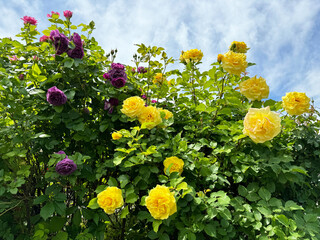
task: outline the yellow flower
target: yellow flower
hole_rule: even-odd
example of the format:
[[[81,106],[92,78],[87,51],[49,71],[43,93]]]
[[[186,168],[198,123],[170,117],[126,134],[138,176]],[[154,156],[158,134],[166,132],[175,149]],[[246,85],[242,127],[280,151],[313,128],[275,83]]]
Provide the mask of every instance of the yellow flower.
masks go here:
[[[269,92],[269,87],[266,83],[265,79],[261,77],[257,78],[256,76],[253,77],[240,83],[239,86],[241,94],[242,94],[247,98],[250,100],[254,101],[255,100],[261,101],[261,99],[266,98],[268,98]]]
[[[166,219],[177,211],[177,207],[175,198],[173,193],[171,193],[168,187],[164,186],[157,185],[156,187],[151,190],[145,200],[146,202],[146,206],[148,209],[153,218],[158,219],[162,219],[160,220]]]
[[[220,64],[223,58],[223,54],[218,54],[217,59],[217,60]]]
[[[305,93],[297,92],[290,92],[285,94],[287,95],[283,97],[282,98],[282,105],[288,114],[293,115],[300,115],[306,112],[308,112],[310,105],[310,98],[307,97]]]
[[[100,192],[97,196],[97,202],[100,207],[108,214],[112,214],[114,213],[116,208],[119,208],[123,206],[124,204],[122,193],[121,189],[120,189],[116,187],[107,187],[104,191]]]
[[[112,139],[114,140],[118,140],[122,138],[122,134],[118,132],[113,132],[112,135]]]
[[[196,49],[193,49],[189,50],[185,52],[182,51],[182,53],[179,59],[180,59],[180,60],[183,64],[184,62],[189,63],[191,61],[196,62],[194,63],[200,62],[203,56],[203,52],[202,54],[201,50]]]
[[[231,74],[238,75],[239,77],[241,73],[244,72],[245,72],[247,66],[246,55],[242,53],[237,53],[230,51],[229,51],[223,55],[222,62],[222,66],[224,70]]]
[[[246,43],[243,42],[233,41],[230,46],[229,49],[231,51],[238,53],[246,53],[249,48],[248,49]]]
[[[161,73],[156,73],[156,75],[154,76],[153,83],[155,84],[157,83],[162,84],[165,80],[166,82],[166,77]]]
[[[144,100],[139,97],[135,96],[133,97],[127,98],[123,103],[123,105],[121,111],[123,113],[129,117],[132,118],[138,117],[141,113],[145,106],[145,104]]]
[[[173,156],[174,157],[169,157],[165,159],[163,163],[164,167],[164,171],[166,174],[166,170],[170,167],[171,164],[171,167],[169,171],[169,173],[175,172],[179,172],[181,174],[183,170],[184,162],[183,160],[177,157]]]
[[[146,127],[149,129],[151,129],[158,125],[158,124],[162,123],[161,115],[159,110],[156,107],[152,106],[147,106],[149,107],[144,107],[141,113],[138,117],[139,122],[142,124],[147,123]]]
[[[165,113],[165,117],[163,117],[167,120],[172,117],[173,117],[172,111],[171,113],[169,110],[168,110],[160,108],[158,108],[160,112],[164,112]]]
[[[243,133],[248,136],[256,143],[262,143],[272,139],[280,133],[281,127],[281,120],[278,113],[271,111],[269,105],[268,107],[259,109],[254,108],[250,108],[244,119],[244,126]]]

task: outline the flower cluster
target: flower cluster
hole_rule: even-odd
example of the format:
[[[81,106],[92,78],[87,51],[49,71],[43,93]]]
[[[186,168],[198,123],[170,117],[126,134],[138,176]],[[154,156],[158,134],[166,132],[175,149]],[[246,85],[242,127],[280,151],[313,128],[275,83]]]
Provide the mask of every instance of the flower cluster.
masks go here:
[[[183,50],[179,58],[182,63],[187,63],[192,62],[196,63],[200,62],[203,56],[203,52],[202,54],[201,50],[196,49],[192,49],[185,52]]]
[[[252,101],[256,100],[261,101],[261,99],[268,98],[269,94],[269,87],[266,83],[265,79],[261,77],[257,78],[256,76],[253,77],[240,83],[239,86],[241,94],[242,94],[247,98]]]
[[[307,97],[305,93],[297,92],[289,92],[283,97],[282,98],[282,105],[288,114],[293,115],[300,115],[306,112],[308,112],[310,105],[310,98]]]
[[[169,169],[169,173],[175,172],[179,172],[179,174],[181,174],[183,170],[184,162],[183,160],[177,157],[173,156],[165,159],[163,163],[164,167],[164,171],[166,174],[168,169]]]
[[[100,192],[97,196],[97,202],[100,207],[108,214],[113,214],[117,208],[119,208],[123,206],[124,204],[124,202],[121,189],[120,189],[116,187],[107,187],[104,191]]]
[[[60,13],[58,12],[51,11],[51,14],[47,14],[48,19],[49,18],[52,18],[53,14],[58,15],[58,17],[60,17]]]
[[[126,73],[125,72],[125,66],[119,63],[112,63],[111,65],[111,69],[106,73],[102,76],[106,79],[110,80],[111,83],[114,87],[119,88],[124,87],[126,83],[127,77]]]
[[[247,43],[243,42],[233,41],[230,46],[229,49],[231,51],[238,53],[246,53],[249,49],[246,44]]]

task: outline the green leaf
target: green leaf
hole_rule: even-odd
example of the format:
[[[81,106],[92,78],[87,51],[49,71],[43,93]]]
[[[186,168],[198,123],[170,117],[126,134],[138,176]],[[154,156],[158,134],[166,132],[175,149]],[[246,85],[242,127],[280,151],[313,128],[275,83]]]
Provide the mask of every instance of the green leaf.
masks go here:
[[[271,194],[266,188],[262,187],[261,187],[258,192],[259,196],[263,199],[267,201],[271,198]]]
[[[59,105],[61,106],[56,106],[52,107],[54,108],[56,112],[61,113],[63,111],[64,105]]]
[[[57,235],[52,238],[52,240],[68,240],[68,233],[64,232],[59,232]]]
[[[281,214],[282,215],[279,215],[276,217],[278,221],[286,227],[289,227],[289,221],[287,217],[285,215]]]
[[[304,208],[296,204],[294,201],[290,200],[285,203],[285,208],[287,211],[298,210],[304,210]]]
[[[153,228],[154,232],[156,232],[157,234],[160,224],[161,226],[162,222],[161,220],[154,220],[153,223]]]
[[[248,193],[247,189],[243,186],[241,185],[239,185],[238,190],[238,192],[241,196],[246,197]]]
[[[133,203],[137,201],[139,197],[134,193],[130,193],[126,198],[126,201],[124,202],[129,203]]]
[[[64,62],[64,67],[69,68],[71,68],[74,62],[75,61],[71,58],[67,58]]]
[[[206,105],[205,105],[202,103],[200,103],[196,108],[195,110],[201,112],[207,111],[206,110]]]
[[[188,189],[188,184],[185,182],[183,182],[179,184],[178,185],[176,189],[178,191],[183,189],[184,190]]]
[[[126,207],[122,209],[120,216],[120,218],[126,218],[126,217],[129,213],[128,206],[126,206]]]
[[[205,233],[211,237],[216,237],[216,226],[212,223],[208,223],[210,224],[207,224],[204,228]]]
[[[108,185],[111,186],[116,186],[117,188],[118,184],[118,183],[116,179],[112,177],[110,177],[108,181]]]
[[[97,202],[97,198],[92,198],[94,199],[91,199],[87,207],[91,209],[98,209],[100,207]]]
[[[48,202],[45,206],[41,208],[40,215],[44,220],[46,220],[53,214],[55,210],[54,205],[52,202]]]

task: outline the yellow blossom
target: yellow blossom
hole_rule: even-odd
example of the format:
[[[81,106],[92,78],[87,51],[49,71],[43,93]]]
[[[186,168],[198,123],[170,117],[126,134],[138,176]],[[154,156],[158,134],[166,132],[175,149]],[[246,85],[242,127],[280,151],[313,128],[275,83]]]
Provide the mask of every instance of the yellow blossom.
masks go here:
[[[144,100],[139,97],[135,96],[133,97],[127,98],[123,103],[123,105],[121,111],[123,113],[129,117],[132,118],[138,117],[141,113],[145,106],[145,104]]]
[[[165,81],[166,81],[166,77],[161,73],[156,73],[155,77],[154,75],[153,83],[156,84],[156,83],[161,84]]]
[[[165,117],[163,117],[167,120],[172,117],[173,117],[172,111],[171,113],[169,110],[168,110],[160,108],[158,108],[160,112],[164,112],[165,113]]]
[[[305,93],[297,92],[289,92],[283,97],[282,98],[282,105],[288,114],[293,115],[300,115],[304,113],[309,111],[310,103],[310,98],[307,97]]]
[[[163,163],[164,167],[164,171],[166,174],[167,169],[170,167],[169,173],[175,172],[179,172],[181,174],[183,170],[184,162],[183,160],[177,157],[173,156],[165,159]]]
[[[266,83],[265,79],[261,77],[258,78],[255,76],[251,78],[240,83],[239,86],[241,94],[242,94],[247,98],[250,100],[254,101],[255,100],[261,101],[261,99],[268,98],[269,94],[269,87]]]
[[[112,139],[114,140],[118,140],[122,138],[122,134],[118,132],[113,132],[112,135]]]
[[[243,42],[233,41],[230,46],[229,49],[231,51],[238,53],[246,53],[249,48],[248,49],[246,43]]]
[[[146,204],[146,206],[148,209],[153,218],[158,219],[162,219],[160,220],[166,219],[177,211],[177,207],[175,198],[173,193],[171,193],[168,187],[164,186],[157,185],[156,187],[151,190],[145,200]]]
[[[218,54],[217,59],[217,60],[220,64],[223,58],[223,54]]]
[[[262,143],[272,139],[280,133],[281,127],[281,120],[278,113],[271,111],[269,105],[268,107],[259,109],[254,108],[250,108],[244,119],[244,126],[243,133],[248,136],[256,143]]]
[[[124,204],[122,193],[121,189],[120,189],[116,187],[107,187],[104,191],[100,192],[97,196],[97,202],[100,207],[108,214],[112,214],[114,213],[116,208],[119,208],[123,206]]]
[[[146,124],[147,129],[151,129],[158,125],[162,123],[162,120],[160,112],[156,107],[152,106],[147,106],[149,107],[144,107],[141,113],[138,117],[139,122],[142,124]]]
[[[200,62],[203,56],[203,52],[202,54],[201,50],[196,49],[192,49],[190,50],[189,50],[185,52],[182,51],[182,53],[179,59],[180,59],[180,61],[184,63],[184,62],[189,63],[191,61],[196,63]]]
[[[240,76],[241,74],[241,73],[245,72],[246,68],[248,64],[246,60],[246,55],[242,53],[237,53],[230,51],[229,51],[223,55],[222,62],[222,66],[224,70],[231,74],[237,75]]]

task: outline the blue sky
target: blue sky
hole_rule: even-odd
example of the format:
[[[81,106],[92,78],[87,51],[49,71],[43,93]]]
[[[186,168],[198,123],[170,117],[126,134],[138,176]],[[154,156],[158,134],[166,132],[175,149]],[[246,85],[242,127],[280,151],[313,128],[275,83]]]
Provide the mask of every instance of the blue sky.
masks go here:
[[[270,98],[278,100],[287,92],[294,91],[305,92],[309,97],[314,99],[318,107],[320,102],[320,0],[314,0],[214,0],[134,0],[108,0],[104,1],[92,0],[65,0],[47,1],[35,0],[31,1],[23,0],[0,0],[0,14],[2,18],[0,25],[0,37],[12,37],[19,32],[23,22],[19,19],[25,15],[35,17],[38,21],[38,30],[42,31],[49,26],[46,15],[53,10],[61,13],[65,10],[74,11],[72,22],[77,25],[83,22],[88,24],[92,19],[96,24],[96,29],[93,35],[106,51],[117,48],[119,53],[116,61],[126,64],[131,64],[132,55],[136,52],[136,42],[164,47],[167,51],[168,55],[178,59],[181,51],[196,48],[201,49],[204,54],[201,70],[208,70],[212,62],[216,61],[217,54],[226,52],[232,41],[245,41],[250,49],[247,55],[247,61],[256,63],[256,66],[248,68],[249,76],[259,75],[265,78],[270,88]]]

